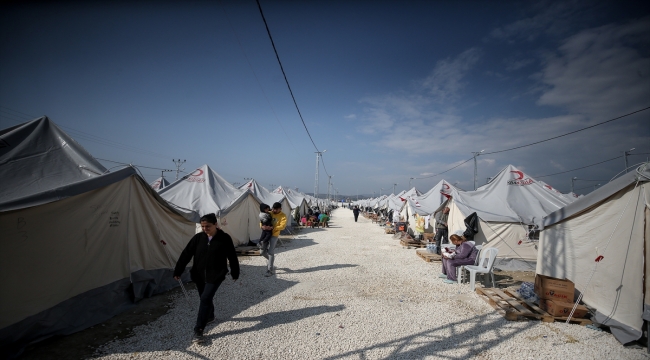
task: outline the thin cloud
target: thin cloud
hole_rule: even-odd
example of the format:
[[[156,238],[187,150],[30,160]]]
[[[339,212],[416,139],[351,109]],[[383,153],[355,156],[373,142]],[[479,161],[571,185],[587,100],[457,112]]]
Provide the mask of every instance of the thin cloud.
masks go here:
[[[650,57],[636,50],[650,46],[650,40],[647,36],[650,31],[650,16],[637,21],[622,25],[608,25],[593,29],[583,31],[567,39],[559,48],[557,53],[548,55],[540,79],[548,88],[538,101],[539,105],[549,105],[563,107],[574,113],[583,113],[594,118],[604,118],[637,110],[648,105],[650,97]]]
[[[457,101],[461,94],[461,92],[465,85],[464,79],[470,69],[473,68],[481,56],[481,51],[476,48],[472,48],[465,51],[453,59],[446,59],[438,62],[430,75],[421,81],[421,86],[432,96],[431,100],[440,103],[451,101]]]
[[[563,36],[576,26],[576,18],[584,18],[586,12],[593,11],[597,11],[598,5],[587,1],[577,0],[572,1],[543,1],[536,4],[531,9],[534,15],[521,19],[501,27],[499,27],[490,32],[490,38],[511,43],[520,42],[531,42],[544,35],[557,36]],[[582,13],[582,17],[576,16]]]

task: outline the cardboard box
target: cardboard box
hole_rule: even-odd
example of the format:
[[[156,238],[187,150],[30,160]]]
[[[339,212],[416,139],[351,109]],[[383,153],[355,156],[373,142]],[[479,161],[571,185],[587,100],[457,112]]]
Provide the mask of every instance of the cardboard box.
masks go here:
[[[572,303],[574,300],[574,296],[575,288],[574,283],[569,280],[563,279],[559,279],[543,275],[537,274],[535,280],[535,284],[534,288],[535,292],[540,299],[546,299]]]
[[[540,300],[540,308],[546,311],[550,314],[554,316],[563,317],[568,317],[575,303],[566,302],[562,302],[554,300],[550,300]],[[588,309],[582,305],[578,305],[573,315],[573,318],[584,318],[588,313]]]

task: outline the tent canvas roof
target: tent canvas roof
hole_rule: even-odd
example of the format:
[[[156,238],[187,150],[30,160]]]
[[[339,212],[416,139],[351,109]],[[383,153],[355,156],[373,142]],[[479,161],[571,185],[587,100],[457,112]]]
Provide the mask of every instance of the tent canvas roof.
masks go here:
[[[159,177],[159,178],[152,182],[150,185],[154,190],[158,191],[164,188],[170,184],[168,180],[163,177]]]
[[[13,201],[31,195],[58,188],[62,186],[81,181],[104,174],[107,170],[73,139],[46,116],[8,128],[0,130],[0,176],[3,184],[0,188],[0,204]]]
[[[207,165],[203,165],[191,173],[185,176],[159,191],[160,196],[166,200],[176,205],[196,211],[201,215],[212,213],[219,215],[247,194],[247,191],[236,188],[227,181]]]
[[[275,202],[282,202],[285,197],[283,194],[273,193],[268,190],[262,186],[253,179],[252,179],[239,187],[240,190],[249,191],[253,194],[260,200],[270,206]]]
[[[470,214],[475,211],[479,217],[485,221],[510,222],[520,222],[526,224],[541,224],[542,218],[548,214],[570,203],[570,201],[561,194],[550,191],[537,181],[512,165],[508,165],[498,174],[494,178],[490,183],[475,191],[464,192],[451,189],[451,194],[459,208],[464,214]]]

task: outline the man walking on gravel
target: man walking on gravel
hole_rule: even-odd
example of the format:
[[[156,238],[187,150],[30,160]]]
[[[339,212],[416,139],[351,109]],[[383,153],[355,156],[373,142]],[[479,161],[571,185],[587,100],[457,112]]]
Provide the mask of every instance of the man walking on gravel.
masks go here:
[[[240,272],[238,260],[232,239],[228,234],[217,228],[217,220],[215,214],[209,214],[201,217],[200,222],[203,232],[197,233],[189,242],[181,254],[174,270],[174,279],[179,280],[188,263],[194,258],[194,262],[190,271],[191,279],[196,285],[200,298],[200,304],[195,327],[193,342],[200,343],[203,339],[203,332],[206,325],[215,319],[213,298],[218,288],[228,273],[228,262],[230,266],[230,274],[234,282],[238,279]]]
[[[286,215],[282,211],[282,206],[279,202],[275,202],[272,206],[271,214],[273,226],[260,226],[264,230],[272,230],[272,235],[269,241],[262,245],[261,255],[267,259],[267,270],[264,276],[268,277],[273,275],[273,269],[275,254],[275,249],[281,230],[285,229],[287,220]]]

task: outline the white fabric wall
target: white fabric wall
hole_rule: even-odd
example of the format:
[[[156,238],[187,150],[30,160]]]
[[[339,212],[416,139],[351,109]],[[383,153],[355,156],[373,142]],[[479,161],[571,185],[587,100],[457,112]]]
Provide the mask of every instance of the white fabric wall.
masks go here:
[[[43,205],[8,212],[0,213],[0,271],[6,275],[3,282],[6,291],[0,292],[0,329],[48,309],[68,299],[93,289],[130,277],[131,272],[144,269],[170,268],[170,263],[159,241],[161,237],[167,241],[172,257],[177,258],[187,242],[194,233],[194,224],[175,214],[154,199],[147,184],[133,176],[116,183],[79,195]]]
[[[574,282],[578,290],[582,292],[584,303],[598,310],[597,320],[606,325],[612,320],[626,326],[621,330],[633,338],[641,335],[643,323],[642,317],[644,293],[644,254],[647,248],[645,221],[650,195],[650,187],[647,183],[631,191],[629,187],[612,196],[603,203],[573,217],[544,229],[540,236],[540,250],[537,265],[537,273],[559,278],[566,278]],[[604,257],[598,264],[594,261],[599,254]],[[588,279],[595,268],[591,282],[587,285]],[[621,333],[615,334],[620,341]]]
[[[534,263],[537,259],[537,250],[535,247],[537,243],[525,240],[526,238],[527,229],[525,225],[518,223],[494,222],[488,223],[479,219],[479,233],[475,235],[474,241],[477,245],[482,244],[486,248],[493,247],[499,249],[498,259],[516,259]],[[459,230],[466,230],[464,219],[470,214],[463,214],[452,199],[448,204],[450,211],[448,221],[450,235]],[[530,268],[526,270],[532,271],[535,268]],[[518,243],[522,240],[521,244]]]

